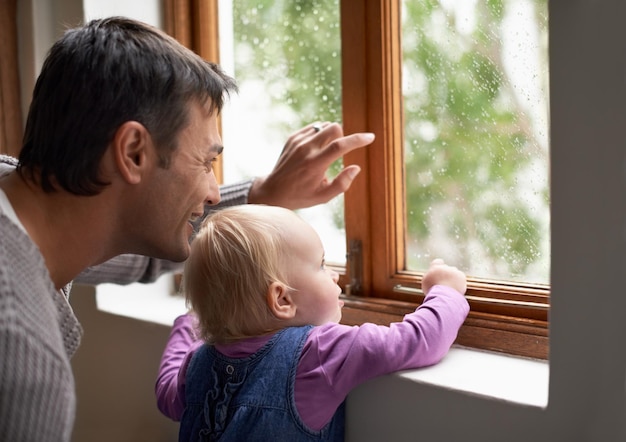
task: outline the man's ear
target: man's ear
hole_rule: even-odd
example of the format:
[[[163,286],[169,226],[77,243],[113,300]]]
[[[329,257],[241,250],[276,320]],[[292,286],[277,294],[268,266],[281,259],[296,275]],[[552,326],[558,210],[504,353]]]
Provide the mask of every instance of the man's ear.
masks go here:
[[[277,319],[285,320],[293,318],[296,312],[296,306],[294,301],[290,294],[290,290],[283,283],[277,282],[272,282],[268,288],[266,296],[268,306]]]
[[[116,166],[120,175],[130,184],[137,184],[141,181],[142,173],[148,162],[149,147],[152,141],[147,129],[141,123],[134,121],[128,121],[123,124],[117,129],[112,143],[112,147]]]

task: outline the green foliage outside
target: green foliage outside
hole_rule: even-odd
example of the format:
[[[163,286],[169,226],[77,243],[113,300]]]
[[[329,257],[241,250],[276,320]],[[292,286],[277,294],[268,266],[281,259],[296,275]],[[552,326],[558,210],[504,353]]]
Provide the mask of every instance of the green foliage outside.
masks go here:
[[[404,1],[403,16],[405,143],[408,269],[423,270],[433,257],[443,257],[474,276],[548,283],[549,223],[548,152],[526,108],[512,87],[506,72],[501,35],[509,2],[499,0],[477,1],[472,15],[475,21],[470,32],[456,32],[458,21],[468,18],[452,12],[437,0]],[[339,11],[338,0],[235,0],[233,5],[235,50],[249,53],[245,65],[236,61],[235,74],[238,80],[262,79],[275,102],[288,105],[298,117],[300,126],[316,120],[341,121],[341,81]],[[547,0],[534,0],[535,23],[539,23],[542,61],[547,64]],[[342,228],[342,214],[339,210],[334,218]],[[538,74],[547,81],[546,71]]]

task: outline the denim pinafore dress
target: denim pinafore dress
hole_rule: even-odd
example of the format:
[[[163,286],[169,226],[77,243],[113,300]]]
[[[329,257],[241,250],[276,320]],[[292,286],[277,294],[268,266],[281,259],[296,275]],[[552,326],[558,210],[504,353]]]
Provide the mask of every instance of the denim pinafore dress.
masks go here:
[[[306,441],[344,441],[345,402],[340,406],[331,421],[319,431],[312,430],[303,423],[296,409],[294,391],[296,372],[303,346],[312,326],[286,328],[278,332],[258,351],[249,357],[238,359],[229,358],[221,354],[212,346],[205,344],[196,351],[187,370],[185,392],[186,404],[179,432],[179,441],[291,442]]]

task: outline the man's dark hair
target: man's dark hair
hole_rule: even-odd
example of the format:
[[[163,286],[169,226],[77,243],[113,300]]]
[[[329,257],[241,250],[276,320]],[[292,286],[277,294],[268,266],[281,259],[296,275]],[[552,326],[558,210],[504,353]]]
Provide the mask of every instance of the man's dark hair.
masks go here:
[[[99,167],[101,159],[118,128],[127,121],[136,121],[144,125],[150,133],[159,152],[160,166],[167,169],[171,154],[177,147],[178,134],[188,124],[190,103],[195,101],[201,105],[208,105],[210,112],[220,112],[226,96],[237,88],[234,80],[228,76],[215,64],[204,60],[163,32],[148,25],[121,16],[91,21],[84,26],[67,31],[51,48],[36,83],[28,116],[18,167],[19,173],[38,181],[45,191],[53,191],[57,185],[69,192],[79,195],[95,195],[107,184],[101,179]]]

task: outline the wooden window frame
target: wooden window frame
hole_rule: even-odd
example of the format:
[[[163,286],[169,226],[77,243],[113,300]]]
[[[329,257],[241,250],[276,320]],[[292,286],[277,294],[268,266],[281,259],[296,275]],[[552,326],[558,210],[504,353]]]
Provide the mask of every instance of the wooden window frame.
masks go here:
[[[382,0],[343,0],[341,4],[342,51],[343,125],[346,133],[367,131],[376,133],[376,139],[370,147],[349,153],[344,159],[346,164],[358,164],[363,171],[345,195],[345,221],[348,246],[357,240],[361,245],[361,262],[357,267],[363,272],[357,296],[347,296],[342,320],[351,325],[366,321],[384,324],[402,319],[403,315],[414,310],[424,298],[420,290],[422,274],[404,271],[405,205],[404,183],[402,87],[400,19],[399,3]],[[500,281],[489,281],[469,278],[467,295],[472,310],[459,333],[457,344],[534,358],[547,359],[549,350],[548,329],[549,291],[547,286],[527,284],[506,284]],[[344,285],[355,279],[347,274]]]
[[[0,154],[6,154],[17,157],[21,148],[22,134],[22,118],[18,61],[17,14],[17,0],[7,0],[0,3],[0,59],[4,61],[0,66]]]
[[[342,323],[354,325],[369,322],[384,324],[401,320],[404,315],[414,310],[423,299],[420,273],[405,271],[404,228],[405,199],[404,190],[402,85],[399,2],[384,0],[342,0],[340,4],[342,51],[342,99],[344,132],[349,133],[366,131],[376,133],[376,140],[369,147],[352,152],[343,159],[346,164],[358,164],[361,168],[361,174],[345,195],[345,217],[348,257],[347,267],[335,269],[341,274],[340,283],[346,292]],[[549,287],[544,285],[510,283],[469,278],[467,295],[472,310],[460,331],[456,343],[464,346],[547,360],[549,351],[548,327]],[[166,30],[202,56],[212,61],[219,62],[217,0],[202,2],[198,0],[165,0]]]
[[[191,49],[206,60],[216,63],[220,61],[218,0],[163,0],[163,6],[164,30],[182,44]],[[223,183],[223,161],[222,156],[218,156],[213,168],[217,181]],[[218,117],[218,130],[221,130],[221,118]]]

